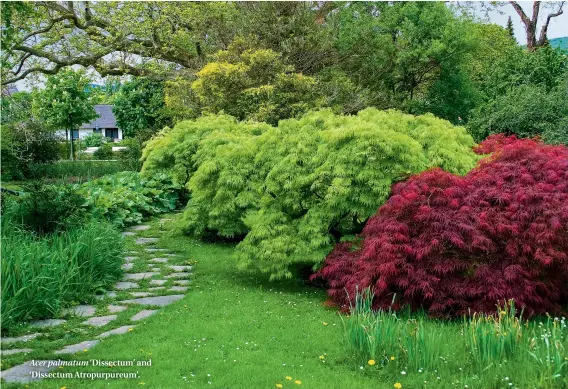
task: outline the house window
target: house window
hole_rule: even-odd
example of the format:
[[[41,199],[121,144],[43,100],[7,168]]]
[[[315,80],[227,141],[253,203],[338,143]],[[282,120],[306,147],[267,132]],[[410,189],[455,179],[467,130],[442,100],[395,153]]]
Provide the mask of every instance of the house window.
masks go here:
[[[113,139],[113,140],[118,139],[118,129],[116,128],[112,128],[114,129],[105,129],[105,137]]]
[[[76,130],[72,130],[72,135],[73,139],[79,139],[79,131],[77,128]]]
[[[98,128],[94,128],[93,131],[93,133],[100,134],[102,134],[102,129]]]

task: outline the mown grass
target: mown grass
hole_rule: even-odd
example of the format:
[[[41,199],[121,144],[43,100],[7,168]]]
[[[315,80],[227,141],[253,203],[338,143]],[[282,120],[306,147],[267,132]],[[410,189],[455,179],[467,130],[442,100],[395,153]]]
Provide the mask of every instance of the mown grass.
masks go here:
[[[522,366],[507,371],[508,376],[501,375],[497,369],[488,380],[480,380],[483,369],[468,367],[468,351],[463,347],[465,334],[460,331],[462,324],[420,319],[416,316],[407,318],[403,327],[409,333],[418,330],[419,337],[403,337],[402,341],[412,341],[416,344],[403,344],[403,348],[418,350],[425,343],[438,346],[438,350],[425,359],[416,351],[412,357],[394,349],[391,355],[376,349],[374,366],[368,364],[369,357],[352,348],[346,331],[353,317],[340,316],[335,309],[325,307],[325,291],[306,286],[299,280],[271,282],[259,275],[241,273],[235,269],[233,255],[234,246],[227,244],[206,244],[177,234],[172,223],[161,224],[154,220],[147,236],[158,235],[160,226],[168,231],[161,233],[160,245],[180,254],[184,261],[195,261],[192,287],[185,298],[163,309],[156,315],[139,324],[131,333],[106,339],[91,351],[64,358],[80,360],[152,360],[152,367],[103,368],[99,367],[57,369],[61,372],[139,372],[137,379],[95,380],[68,379],[46,380],[29,384],[29,388],[153,388],[160,389],[183,388],[220,388],[224,389],[275,388],[278,383],[284,388],[379,389],[392,388],[398,383],[403,388],[477,388],[481,389],[506,388],[548,388],[552,386],[521,385]],[[398,346],[399,338],[382,328],[384,339]],[[566,387],[566,381],[558,381],[558,389]],[[512,367],[506,358],[497,363]],[[6,389],[25,386],[5,385]],[[423,369],[410,368],[425,364]],[[128,249],[142,250],[132,245]],[[478,371],[478,375],[470,375],[471,371]]]

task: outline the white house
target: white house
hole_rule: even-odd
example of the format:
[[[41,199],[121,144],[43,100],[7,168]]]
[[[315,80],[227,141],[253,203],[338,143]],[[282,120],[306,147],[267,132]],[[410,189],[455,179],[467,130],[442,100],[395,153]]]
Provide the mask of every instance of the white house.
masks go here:
[[[95,133],[99,133],[108,138],[110,138],[114,141],[118,141],[123,139],[122,130],[116,126],[116,119],[112,111],[112,105],[95,105],[94,108],[98,116],[97,118],[88,123],[82,124],[79,129],[72,130],[73,135],[73,139],[82,139],[91,134]],[[62,138],[69,139],[68,131],[63,130],[59,130],[55,133]]]

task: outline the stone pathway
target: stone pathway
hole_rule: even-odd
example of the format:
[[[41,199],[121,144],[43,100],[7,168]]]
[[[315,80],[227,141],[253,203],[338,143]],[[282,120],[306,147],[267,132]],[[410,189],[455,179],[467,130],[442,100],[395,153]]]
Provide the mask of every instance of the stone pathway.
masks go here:
[[[30,323],[30,327],[34,332],[23,336],[7,338],[2,338],[2,359],[11,355],[27,355],[34,352],[34,342],[44,339],[43,334],[49,335],[52,327],[64,325],[71,326],[78,322],[79,329],[78,333],[85,332],[83,338],[88,337],[95,340],[84,340],[75,344],[70,344],[53,351],[53,360],[58,360],[58,355],[85,352],[110,336],[128,333],[139,323],[158,312],[159,308],[166,306],[182,299],[189,288],[192,266],[188,265],[181,256],[159,247],[160,238],[153,236],[140,236],[152,228],[148,225],[137,225],[123,232],[124,239],[131,239],[140,249],[128,252],[123,265],[124,277],[113,286],[111,290],[96,298],[102,301],[96,307],[91,305],[81,305],[63,310],[58,318],[37,321]],[[28,361],[0,372],[0,377],[7,382],[26,383],[37,380],[32,378],[32,371],[48,373],[56,367],[31,366],[30,362],[34,358],[30,356]],[[123,324],[127,321],[135,324],[128,325],[112,324],[115,322]],[[168,221],[172,219],[161,219],[159,222]]]

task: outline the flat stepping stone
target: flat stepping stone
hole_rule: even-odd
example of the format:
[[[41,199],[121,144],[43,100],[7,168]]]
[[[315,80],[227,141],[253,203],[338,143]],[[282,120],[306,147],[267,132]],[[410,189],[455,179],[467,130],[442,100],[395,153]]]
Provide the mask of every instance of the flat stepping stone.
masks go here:
[[[124,231],[126,232],[122,232],[122,236],[132,236],[137,235],[133,232],[129,231]]]
[[[56,354],[73,354],[79,352],[84,352],[84,350],[86,350],[90,349],[100,342],[100,340],[90,340],[71,345],[66,346],[62,349],[54,352]]]
[[[92,317],[91,318],[83,322],[82,323],[82,324],[96,327],[101,327],[108,324],[109,323],[117,318],[117,315],[110,315],[106,316]]]
[[[166,263],[170,260],[167,258],[153,258],[149,260],[152,262],[159,263]]]
[[[177,272],[184,272],[192,269],[192,266],[188,266],[172,265],[168,265],[167,267]]]
[[[189,284],[192,282],[188,280],[176,280],[175,279],[174,284],[184,286],[190,285]]]
[[[144,272],[140,273],[137,273],[125,274],[124,278],[122,279],[127,280],[142,280],[146,278],[150,278],[154,276],[160,274],[157,272]]]
[[[157,312],[157,310],[142,310],[133,316],[130,320],[132,321],[136,321],[141,320],[150,316],[151,316]]]
[[[130,292],[131,295],[135,297],[144,297],[153,296],[153,293],[145,292]]]
[[[17,349],[1,350],[1,354],[4,356],[16,354],[21,353],[28,353],[33,351],[33,349],[27,348],[23,348],[21,349]]]
[[[67,309],[63,311],[63,314],[68,315],[72,315],[76,316],[85,317],[93,316],[95,313],[96,309],[94,306],[88,305],[80,305],[75,307]]]
[[[137,238],[135,242],[136,244],[141,245],[145,244],[154,243],[158,242],[159,238],[153,237],[150,237],[146,238]]]
[[[164,254],[164,256],[173,257],[179,256],[176,254],[168,253],[170,254]]]
[[[45,319],[47,320],[43,320],[35,321],[29,324],[33,327],[37,327],[41,328],[52,327],[60,325],[67,322],[65,321],[67,320],[59,319]]]
[[[120,281],[122,282],[117,282],[114,286],[115,289],[121,290],[125,290],[137,288],[140,286],[136,283],[132,282],[128,282]],[[113,297],[116,297],[116,293],[115,296]]]
[[[27,342],[34,339],[40,335],[42,335],[39,333],[35,333],[31,334],[25,335],[18,337],[11,337],[1,338],[0,341],[2,343],[10,343],[23,342]]]
[[[115,305],[110,305],[106,308],[108,309],[110,313],[118,313],[123,311],[127,309],[127,307]]]
[[[132,326],[124,326],[108,331],[104,332],[97,336],[97,338],[105,338],[112,335],[118,335],[123,334],[128,332],[136,326],[134,325],[130,325]]]
[[[134,265],[133,263],[127,263],[125,264],[124,264],[120,267],[125,271],[129,271],[133,269]]]
[[[5,382],[9,383],[13,382],[18,383],[27,383],[40,380],[41,378],[32,376],[32,372],[43,373],[47,373],[55,369],[57,365],[54,364],[58,361],[45,361],[45,365],[39,366],[31,366],[32,361],[28,361],[20,365],[15,366],[11,368],[0,372],[0,377],[5,380]],[[50,362],[52,363],[48,368],[48,365]]]
[[[126,256],[125,259],[126,262],[131,262],[135,260],[136,259],[138,259],[138,257],[134,256]]]
[[[172,221],[174,219],[168,218],[162,218],[158,220],[163,223],[166,222]]]
[[[188,287],[184,286],[173,286],[167,291],[187,291],[188,289]]]
[[[108,297],[109,298],[115,298],[117,297],[117,293],[113,291],[109,291],[102,295],[96,296],[96,297],[98,300],[102,300]]]
[[[133,231],[142,231],[149,230],[151,227],[148,225],[139,225],[129,228]]]
[[[166,289],[166,288],[162,286],[157,286],[159,287],[153,287],[147,289],[150,291],[162,290]]]
[[[168,249],[154,248],[146,248],[145,251],[148,252],[161,252],[168,251]],[[167,255],[166,253],[165,255]]]
[[[156,267],[150,267],[149,270],[153,272],[160,272],[161,269]]]
[[[167,280],[151,280],[150,283],[150,285],[155,285],[159,286],[163,285],[169,281]]]
[[[156,306],[165,306],[170,304],[183,298],[185,295],[168,295],[166,296],[161,296],[141,298],[129,300],[122,301],[121,303],[130,304],[136,304]]]
[[[163,277],[165,278],[186,278],[190,276],[191,274],[192,273],[183,272],[179,272],[177,273],[173,273],[166,276]]]

